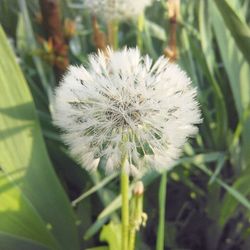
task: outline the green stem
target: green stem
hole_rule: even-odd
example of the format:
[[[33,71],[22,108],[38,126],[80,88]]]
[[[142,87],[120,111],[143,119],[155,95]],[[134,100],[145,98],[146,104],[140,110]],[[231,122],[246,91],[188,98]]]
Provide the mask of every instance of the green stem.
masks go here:
[[[130,209],[131,207],[130,214],[130,219],[129,236],[129,244],[128,249],[130,250],[134,250],[135,244],[136,232],[135,225],[137,217],[138,203],[138,198],[137,196],[133,196],[130,203]],[[139,215],[140,217],[140,214]]]
[[[129,242],[129,250],[134,250],[135,248],[136,234],[139,229],[141,226],[141,225],[145,226],[145,222],[143,218],[143,196],[144,190],[143,183],[140,181],[135,184],[133,192],[133,196],[130,202],[130,213]]]
[[[166,204],[167,186],[167,172],[166,172],[162,174],[160,186],[159,191],[159,219],[158,226],[157,241],[156,250],[164,250],[164,245],[165,245],[164,241],[165,231],[165,208]]]
[[[137,45],[140,50],[144,49],[143,48],[143,42],[142,33],[144,29],[144,13],[143,13],[138,16],[137,27]]]
[[[108,23],[108,35],[109,45],[115,50],[117,49],[119,45],[118,42],[118,29],[119,27],[118,22],[113,20]]]
[[[122,250],[128,250],[128,240],[129,232],[128,234],[129,226],[129,182],[129,177],[125,169],[125,164],[127,159],[127,155],[122,158],[121,167],[121,186],[122,206],[122,212],[121,210],[122,218]]]
[[[131,250],[134,250],[135,245],[136,231],[135,229],[131,229],[129,235],[129,248],[127,249]]]

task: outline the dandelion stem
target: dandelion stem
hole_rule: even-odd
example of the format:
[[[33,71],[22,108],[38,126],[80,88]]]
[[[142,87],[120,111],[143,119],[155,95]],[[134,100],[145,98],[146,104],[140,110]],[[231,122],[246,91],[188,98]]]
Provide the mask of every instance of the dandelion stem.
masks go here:
[[[144,49],[143,48],[143,41],[142,34],[144,27],[144,13],[143,13],[138,16],[137,27],[137,45],[140,50]]]
[[[129,199],[128,195],[129,189],[129,177],[125,169],[125,165],[127,158],[127,157],[125,154],[122,159],[121,166],[122,170],[121,171],[121,186],[122,206],[122,212],[121,210],[122,216],[122,250],[128,250],[128,240],[129,232],[128,234],[129,226]]]
[[[164,245],[165,227],[165,210],[166,204],[167,186],[167,172],[166,172],[162,174],[160,185],[159,194],[159,217],[158,226],[157,241],[156,250],[164,250]]]

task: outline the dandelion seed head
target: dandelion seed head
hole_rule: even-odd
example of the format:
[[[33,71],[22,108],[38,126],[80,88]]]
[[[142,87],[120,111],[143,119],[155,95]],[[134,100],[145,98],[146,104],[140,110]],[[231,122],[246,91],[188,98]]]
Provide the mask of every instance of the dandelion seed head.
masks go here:
[[[107,21],[116,20],[125,20],[131,18],[133,18],[141,14],[147,6],[149,6],[152,2],[152,0],[85,0],[84,2],[84,6],[92,12],[92,13],[101,17],[105,20]]]
[[[164,57],[160,57],[154,64],[150,56],[141,56],[138,49],[125,49],[115,52],[109,49],[106,55],[101,52],[89,56],[89,63],[87,69],[83,66],[70,66],[55,93],[55,102],[54,123],[63,130],[63,139],[69,147],[71,152],[87,170],[95,170],[101,157],[108,159],[105,168],[107,172],[119,171],[122,154],[127,154],[126,169],[129,174],[135,176],[145,172],[149,168],[160,170],[169,167],[180,155],[182,148],[188,137],[195,135],[197,131],[197,124],[201,122],[201,117],[198,104],[196,100],[196,89],[191,86],[191,81],[184,72],[175,64],[168,62]]]

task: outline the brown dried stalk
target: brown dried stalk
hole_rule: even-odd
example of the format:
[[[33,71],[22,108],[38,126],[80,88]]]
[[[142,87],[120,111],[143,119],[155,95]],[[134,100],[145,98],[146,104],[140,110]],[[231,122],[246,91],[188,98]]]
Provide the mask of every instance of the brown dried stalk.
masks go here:
[[[106,35],[100,30],[96,16],[92,16],[92,20],[93,36],[93,40],[96,48],[103,51],[105,54],[106,52],[107,46],[107,42]]]
[[[53,68],[55,73],[56,79],[59,80],[69,64],[68,53],[68,46],[66,41],[64,37],[62,24],[60,14],[60,10],[59,1],[57,0],[39,0],[42,14],[42,21],[44,29],[46,33],[46,38],[47,40],[51,39],[52,41],[54,56]]]
[[[179,16],[180,12],[180,0],[167,0],[168,12],[169,16],[170,28],[168,45],[165,49],[164,52],[165,56],[171,61],[176,61],[178,56],[177,41],[176,37],[178,21]]]

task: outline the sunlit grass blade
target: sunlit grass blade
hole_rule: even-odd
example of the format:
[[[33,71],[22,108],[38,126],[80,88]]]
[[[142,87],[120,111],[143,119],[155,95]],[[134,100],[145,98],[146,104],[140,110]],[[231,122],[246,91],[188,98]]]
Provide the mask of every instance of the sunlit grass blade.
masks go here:
[[[0,83],[1,87],[0,110],[0,151],[1,167],[5,174],[17,170],[24,169],[24,174],[17,184],[21,191],[21,195],[24,195],[42,219],[52,230],[50,231],[56,239],[61,249],[78,249],[78,238],[74,218],[74,214],[67,197],[57,178],[47,152],[41,131],[36,112],[34,103],[26,82],[17,62],[2,28],[0,28],[0,57],[5,59],[0,61]],[[16,205],[14,211],[22,211],[22,203],[18,199],[14,201]],[[61,227],[62,220],[68,227]],[[0,213],[2,217],[5,213]],[[10,210],[6,212],[12,213]],[[19,228],[17,224],[15,228]]]

